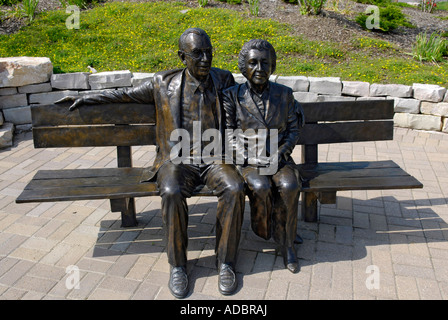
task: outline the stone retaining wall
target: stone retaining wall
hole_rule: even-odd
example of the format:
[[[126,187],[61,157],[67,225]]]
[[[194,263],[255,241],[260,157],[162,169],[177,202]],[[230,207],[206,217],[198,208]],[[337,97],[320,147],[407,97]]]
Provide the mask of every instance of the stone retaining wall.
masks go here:
[[[13,131],[25,131],[31,129],[31,114],[30,107],[34,104],[49,104],[69,95],[84,95],[103,91],[136,86],[152,78],[153,73],[133,73],[127,70],[120,71],[93,73],[84,73],[52,74],[52,66],[49,58],[37,58],[20,57],[16,58],[0,58],[0,148],[12,145]],[[437,131],[448,133],[448,96],[447,89],[438,85],[422,84],[415,84],[411,86],[394,84],[371,84],[367,82],[349,81],[344,81],[337,77],[323,77],[283,76],[273,75],[270,80],[291,87],[297,100],[303,102],[381,99],[393,99],[395,103],[395,112],[394,121],[396,126],[422,130]],[[244,82],[245,78],[240,74],[234,74],[235,80],[239,83]]]

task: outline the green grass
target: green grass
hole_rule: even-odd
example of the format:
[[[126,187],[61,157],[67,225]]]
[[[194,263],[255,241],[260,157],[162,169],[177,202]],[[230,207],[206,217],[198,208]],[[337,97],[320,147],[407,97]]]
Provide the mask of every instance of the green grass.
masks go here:
[[[448,10],[448,1],[444,1],[446,2],[438,2],[437,5],[437,9],[440,10]]]
[[[396,83],[411,84],[415,82],[424,82],[448,86],[448,65],[445,61],[438,65],[418,62],[401,52],[388,42],[366,37],[352,40],[352,46],[344,46],[339,43],[312,41],[293,34],[293,27],[270,20],[251,17],[229,10],[206,8],[189,9],[185,14],[180,11],[188,9],[181,3],[155,2],[157,3],[112,2],[81,12],[81,24],[79,30],[66,28],[65,21],[69,15],[63,11],[46,12],[39,15],[31,25],[12,35],[0,35],[0,56],[42,56],[49,57],[53,63],[55,72],[87,72],[89,64],[99,71],[128,70],[135,72],[153,72],[182,66],[177,54],[178,37],[187,27],[200,27],[208,32],[216,49],[213,62],[214,66],[226,69],[238,73],[237,62],[238,54],[244,42],[254,38],[263,38],[271,42],[276,49],[278,57],[276,75],[338,76],[345,80],[355,80],[382,83]]]

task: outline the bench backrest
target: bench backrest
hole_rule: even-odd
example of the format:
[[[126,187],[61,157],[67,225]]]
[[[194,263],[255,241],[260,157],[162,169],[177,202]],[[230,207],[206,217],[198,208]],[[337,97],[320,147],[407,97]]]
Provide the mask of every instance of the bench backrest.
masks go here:
[[[70,102],[56,105],[36,105],[31,107],[34,145],[37,148],[62,147],[120,146],[155,145],[155,111],[153,106],[140,104],[112,104],[84,107],[69,111]]]
[[[389,140],[393,138],[393,130],[394,100],[367,100],[365,101],[322,102],[302,103],[305,114],[306,124],[304,128],[300,139],[299,144],[320,144],[350,142],[366,141]]]
[[[32,116],[34,143],[36,148],[59,147],[116,146],[151,145],[155,144],[155,111],[153,105],[135,104],[131,103],[121,104],[112,104],[84,107],[79,108],[73,111],[68,110],[69,103],[54,105],[36,105],[31,108]],[[387,140],[393,139],[393,100],[380,100],[368,101],[316,102],[302,103],[306,119],[306,125],[303,129],[298,144],[303,145],[314,145],[332,143]]]
[[[109,146],[128,147],[136,145],[155,145],[155,111],[154,106],[150,105],[128,103],[122,104],[112,104],[82,107],[72,111],[68,111],[69,103],[54,105],[37,105],[31,107],[32,115],[34,146],[38,148],[59,147],[76,147]],[[393,100],[367,100],[363,101],[319,102],[302,103],[305,112],[306,124],[303,129],[298,144],[303,145],[302,152],[302,162],[311,164],[317,163],[317,146],[321,144],[366,141],[393,140],[393,125],[394,105]],[[128,148],[126,153],[131,153]]]
[[[310,164],[312,165],[318,163],[318,144],[324,144],[354,142],[371,141],[392,140],[394,129],[394,100],[364,100],[362,101],[350,101],[324,102],[302,103],[305,115],[306,124],[303,129],[298,144],[302,144],[302,163]]]

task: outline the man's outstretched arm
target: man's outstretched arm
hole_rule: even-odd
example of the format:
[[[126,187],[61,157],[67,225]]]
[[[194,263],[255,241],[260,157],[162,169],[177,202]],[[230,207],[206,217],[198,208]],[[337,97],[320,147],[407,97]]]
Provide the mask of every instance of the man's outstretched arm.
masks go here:
[[[107,91],[103,93],[86,95],[81,97],[77,96],[68,96],[61,99],[55,102],[56,104],[66,102],[73,102],[69,108],[70,112],[81,106],[85,105],[89,105],[113,103],[135,103],[150,104],[154,103],[153,85],[152,81],[147,81],[138,87]]]

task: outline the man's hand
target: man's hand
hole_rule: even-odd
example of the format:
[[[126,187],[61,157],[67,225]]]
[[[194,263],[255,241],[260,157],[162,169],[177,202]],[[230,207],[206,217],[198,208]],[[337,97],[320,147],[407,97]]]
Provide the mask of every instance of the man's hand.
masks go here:
[[[248,164],[257,166],[258,167],[268,167],[272,165],[272,163],[279,161],[277,159],[278,156],[275,154],[276,155],[268,156],[262,156],[260,155],[256,157],[252,157],[248,159]]]
[[[81,96],[81,98],[76,96],[67,96],[55,102],[55,104],[67,102],[73,102],[73,103],[69,108],[70,111],[72,111],[82,105],[83,105],[83,100]]]

